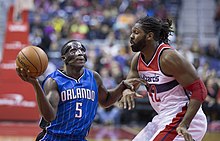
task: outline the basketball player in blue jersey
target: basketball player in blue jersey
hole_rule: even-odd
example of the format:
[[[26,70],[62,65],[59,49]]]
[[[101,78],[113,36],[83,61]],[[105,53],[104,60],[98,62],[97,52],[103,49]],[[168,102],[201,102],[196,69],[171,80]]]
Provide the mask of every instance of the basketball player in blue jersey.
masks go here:
[[[28,82],[32,84],[35,90],[39,109],[42,116],[43,121],[41,122],[44,129],[44,131],[38,136],[36,140],[45,141],[85,141],[92,123],[96,114],[98,103],[104,107],[109,107],[114,103],[121,97],[123,90],[128,89],[132,90],[138,85],[144,82],[140,79],[131,79],[122,81],[115,89],[107,90],[104,86],[102,80],[100,76],[97,72],[90,70],[84,67],[87,60],[86,49],[81,42],[75,40],[71,40],[64,45],[61,50],[62,59],[64,63],[64,67],[63,70],[59,70],[59,69],[47,76],[42,85],[43,89],[37,79],[29,77],[28,71],[18,68],[16,69],[18,74],[23,80]]]
[[[132,59],[130,71],[127,78],[135,78],[139,77],[145,80],[148,84],[147,89],[150,102],[157,114],[137,136],[132,141],[191,141],[201,141],[206,132],[207,126],[207,122],[206,117],[201,108],[201,105],[207,96],[207,92],[204,84],[199,78],[195,69],[191,63],[190,63],[173,48],[168,43],[168,37],[172,31],[171,24],[172,26],[172,21],[168,19],[162,21],[153,17],[146,16],[138,20],[132,28],[130,38],[130,44],[132,51],[136,53]],[[134,97],[137,95],[129,94],[129,90],[125,90],[122,98],[120,101],[124,108],[128,108],[130,109],[134,107]]]

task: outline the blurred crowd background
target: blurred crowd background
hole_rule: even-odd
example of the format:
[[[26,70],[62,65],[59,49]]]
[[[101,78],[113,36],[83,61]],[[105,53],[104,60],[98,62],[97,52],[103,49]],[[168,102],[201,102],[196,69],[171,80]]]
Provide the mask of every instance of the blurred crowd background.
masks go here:
[[[34,6],[29,15],[30,29],[29,40],[30,44],[41,47],[48,55],[50,63],[47,70],[44,75],[46,75],[57,68],[61,68],[62,64],[60,57],[60,49],[65,42],[71,39],[78,39],[86,46],[87,50],[88,60],[85,66],[100,73],[107,88],[114,88],[128,74],[130,63],[133,54],[129,47],[129,36],[131,32],[131,28],[137,19],[147,15],[162,18],[169,18],[173,20],[173,28],[175,32],[170,38],[170,45],[180,51],[196,68],[201,79],[205,82],[208,92],[208,96],[203,105],[209,123],[217,123],[220,119],[220,65],[219,61],[220,57],[220,0],[197,0],[193,1],[189,0],[34,0]],[[129,111],[118,108],[117,105],[111,107],[107,109],[103,109],[99,107],[97,116],[95,122],[108,125],[112,124],[116,126],[120,124],[143,124],[143,126],[150,120],[155,113],[150,106],[147,97],[143,99],[137,99],[137,107],[133,110]],[[7,8],[8,3],[13,2],[12,0],[0,1],[3,7]],[[145,90],[140,88],[140,92],[144,94]],[[202,16],[200,12],[203,7]],[[45,77],[43,76],[39,78],[41,80]],[[2,19],[1,23],[6,22]]]

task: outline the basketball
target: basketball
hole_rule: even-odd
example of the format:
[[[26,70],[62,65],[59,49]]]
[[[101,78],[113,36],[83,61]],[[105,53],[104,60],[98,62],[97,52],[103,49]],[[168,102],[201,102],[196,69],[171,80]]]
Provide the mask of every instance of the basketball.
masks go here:
[[[35,78],[43,74],[47,68],[48,64],[48,58],[46,54],[41,48],[34,46],[28,46],[19,51],[19,52],[16,58],[16,66],[23,69],[31,71],[29,72],[30,76]]]

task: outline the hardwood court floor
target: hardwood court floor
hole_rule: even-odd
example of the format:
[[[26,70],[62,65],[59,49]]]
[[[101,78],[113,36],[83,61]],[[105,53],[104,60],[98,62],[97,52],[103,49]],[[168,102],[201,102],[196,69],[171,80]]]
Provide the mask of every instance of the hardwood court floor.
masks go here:
[[[7,122],[0,122],[0,141],[33,141],[35,140],[35,136],[39,133],[40,129],[38,126],[38,123],[34,122],[35,123]],[[93,125],[90,132],[88,139],[90,141],[131,141],[134,136],[140,131],[140,128],[129,127],[124,125],[119,128],[117,128],[110,126]],[[219,141],[220,137],[220,132],[208,132],[203,140],[204,141]]]

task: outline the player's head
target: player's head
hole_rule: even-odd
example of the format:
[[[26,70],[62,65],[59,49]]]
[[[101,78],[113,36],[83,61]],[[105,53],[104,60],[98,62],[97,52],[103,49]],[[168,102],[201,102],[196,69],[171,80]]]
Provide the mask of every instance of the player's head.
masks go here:
[[[71,40],[69,41],[63,45],[62,49],[61,50],[61,56],[65,64],[67,64],[71,65],[71,64],[75,65],[79,64],[84,66],[85,62],[87,61],[86,50],[85,46],[79,41],[75,40]]]
[[[164,43],[168,44],[169,39],[168,38],[171,32],[173,32],[171,29],[172,21],[168,19],[162,20],[156,19],[158,18],[153,17],[145,16],[147,17],[140,18],[135,24],[132,29],[132,32],[130,36],[130,41],[132,49],[135,52],[140,51],[146,46],[148,42],[154,40],[154,41],[158,41],[160,43],[164,42]]]

